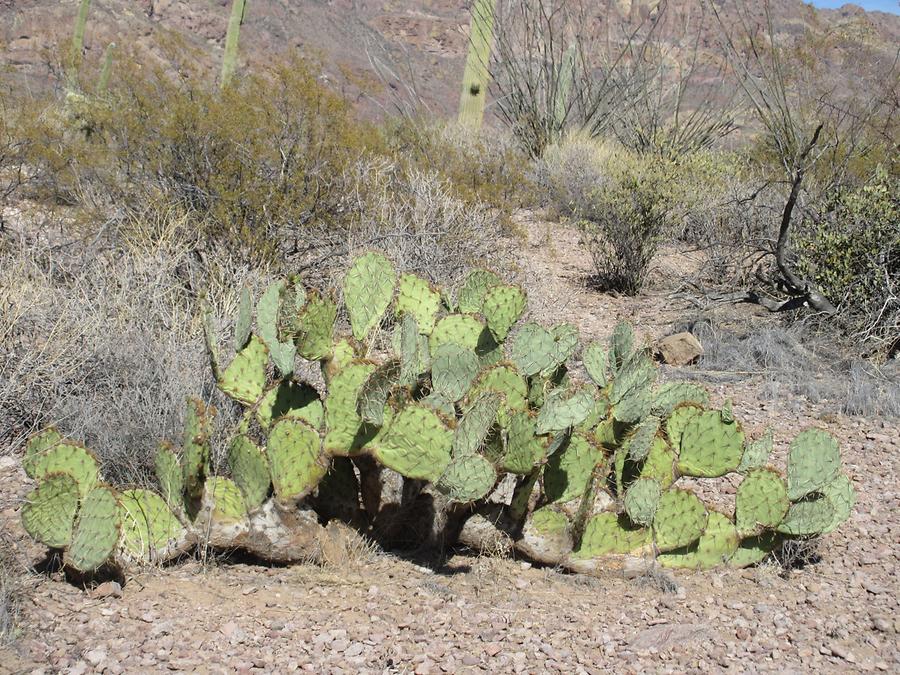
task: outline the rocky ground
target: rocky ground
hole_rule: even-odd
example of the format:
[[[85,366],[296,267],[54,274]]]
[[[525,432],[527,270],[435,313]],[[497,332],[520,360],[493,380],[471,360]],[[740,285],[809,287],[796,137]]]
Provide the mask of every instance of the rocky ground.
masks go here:
[[[753,569],[655,575],[626,579],[621,573],[595,578],[534,567],[523,561],[456,553],[439,566],[366,549],[340,567],[263,567],[232,559],[194,560],[134,574],[123,585],[84,592],[53,573],[31,573],[16,642],[0,649],[0,672],[283,672],[287,671],[400,673],[477,672],[813,672],[900,671],[898,558],[900,553],[900,429],[894,422],[843,416],[826,405],[792,399],[765,401],[758,394],[759,384],[752,377],[738,383],[711,386],[714,401],[732,397],[737,415],[752,436],[773,425],[780,452],[799,429],[812,426],[826,429],[841,440],[845,466],[860,496],[851,520],[820,543],[812,562],[787,572],[772,562]],[[538,318],[576,322],[585,337],[606,335],[618,319],[632,319],[650,340],[668,333],[691,310],[691,302],[660,294],[630,300],[599,295],[583,287],[590,264],[572,231],[549,225],[536,233],[523,254],[533,311]],[[18,506],[30,486],[15,459],[0,457],[0,524],[18,559],[37,564],[41,555],[19,528]]]

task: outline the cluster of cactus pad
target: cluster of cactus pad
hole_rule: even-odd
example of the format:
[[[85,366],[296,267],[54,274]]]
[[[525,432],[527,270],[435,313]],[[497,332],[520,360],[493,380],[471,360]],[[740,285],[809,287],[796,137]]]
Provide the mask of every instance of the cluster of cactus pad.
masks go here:
[[[386,532],[389,517],[426,543],[495,547],[500,540],[531,559],[585,572],[616,566],[628,556],[644,556],[664,566],[701,569],[756,564],[785,540],[826,534],[848,518],[855,499],[850,481],[841,471],[838,445],[820,430],[803,431],[790,443],[785,474],[769,466],[773,436],[749,440],[727,404],[721,410],[709,409],[707,391],[691,383],[657,384],[657,368],[625,323],[617,326],[608,344],[593,342],[580,349],[577,329],[568,323],[549,327],[521,320],[527,305],[524,291],[486,270],[473,270],[453,295],[412,274],[399,274],[387,258],[371,251],[355,259],[343,280],[343,299],[351,335],[338,337],[339,303],[291,278],[271,284],[255,305],[245,289],[234,326],[234,357],[223,367],[211,320],[206,323],[211,366],[221,391],[245,409],[227,449],[228,477],[211,470],[211,408],[191,399],[181,449],[163,443],[155,460],[159,490],[118,490],[103,483],[97,459],[85,448],[48,429],[29,440],[24,467],[37,484],[22,509],[24,527],[39,542],[62,551],[70,568],[88,572],[103,566],[168,560],[199,544],[246,551],[265,559],[287,562],[318,557],[329,519],[340,519],[365,532]],[[728,476],[737,491],[713,490],[714,498],[735,492],[728,508],[705,503],[692,488]],[[294,374],[301,362],[320,362],[322,381],[304,382]],[[430,519],[423,530],[409,525],[415,517]],[[588,377],[578,378],[569,369],[580,362]],[[391,481],[400,486],[391,505]]]

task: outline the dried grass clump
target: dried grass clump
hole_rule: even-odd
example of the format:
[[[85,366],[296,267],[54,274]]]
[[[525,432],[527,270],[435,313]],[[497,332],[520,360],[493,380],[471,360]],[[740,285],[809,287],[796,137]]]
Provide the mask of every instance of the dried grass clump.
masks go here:
[[[890,361],[881,366],[847,356],[850,352],[826,336],[816,336],[800,327],[785,328],[777,325],[747,326],[740,329],[723,329],[708,321],[701,321],[690,328],[704,346],[704,354],[695,368],[680,369],[672,374],[688,379],[724,378],[733,379],[761,378],[760,396],[766,400],[786,399],[800,395],[813,403],[820,403],[845,414],[879,418],[900,418],[900,364]]]
[[[219,315],[231,315],[243,282],[256,283],[265,270],[253,271],[224,259],[205,263],[194,256],[188,222],[181,218],[124,221],[118,229],[87,246],[53,244],[42,233],[9,245],[0,254],[0,444],[6,452],[18,450],[30,433],[53,423],[66,435],[83,441],[99,455],[107,478],[118,483],[147,483],[156,444],[163,437],[180,438],[185,398],[193,395],[212,401],[215,388],[208,371],[198,316],[198,297],[204,292]],[[227,416],[231,407],[224,402],[219,414]]]

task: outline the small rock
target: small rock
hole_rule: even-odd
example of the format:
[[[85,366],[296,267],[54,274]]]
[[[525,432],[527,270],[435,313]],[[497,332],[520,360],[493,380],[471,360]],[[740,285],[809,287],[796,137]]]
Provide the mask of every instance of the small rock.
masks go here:
[[[891,621],[886,618],[882,616],[877,616],[872,618],[872,623],[874,628],[880,632],[889,633],[893,632],[893,625]]]
[[[122,598],[122,587],[117,581],[107,581],[94,588],[90,593],[90,597],[94,599],[101,599],[110,597],[115,598]]]
[[[852,652],[845,646],[838,643],[830,644],[828,648],[830,651],[831,655],[838,657],[850,663],[854,663],[856,659]]]
[[[93,667],[98,667],[107,660],[107,652],[102,649],[95,649],[85,653],[84,657]]]
[[[676,366],[686,366],[697,360],[704,352],[702,346],[694,335],[687,332],[683,332],[660,339],[657,345],[657,350],[660,358],[665,364]]]

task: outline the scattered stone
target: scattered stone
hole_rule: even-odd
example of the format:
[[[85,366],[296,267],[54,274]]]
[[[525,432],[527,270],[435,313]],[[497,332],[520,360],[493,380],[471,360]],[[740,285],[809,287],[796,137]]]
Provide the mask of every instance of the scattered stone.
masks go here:
[[[694,335],[688,332],[682,332],[662,338],[657,345],[657,350],[660,358],[663,363],[674,366],[686,366],[696,361],[704,352],[703,347]]]
[[[123,593],[121,585],[115,581],[108,581],[101,584],[92,590],[89,595],[92,599],[115,598],[121,598]]]

